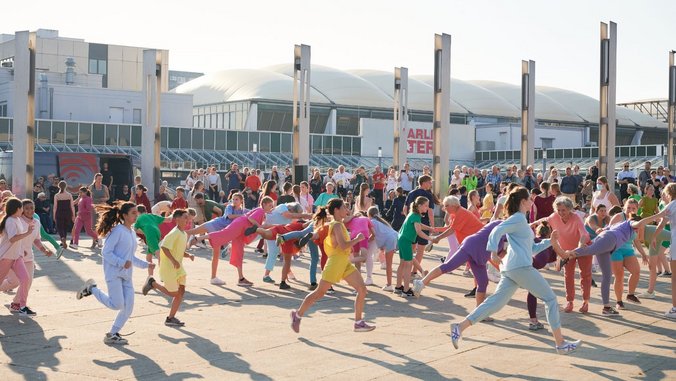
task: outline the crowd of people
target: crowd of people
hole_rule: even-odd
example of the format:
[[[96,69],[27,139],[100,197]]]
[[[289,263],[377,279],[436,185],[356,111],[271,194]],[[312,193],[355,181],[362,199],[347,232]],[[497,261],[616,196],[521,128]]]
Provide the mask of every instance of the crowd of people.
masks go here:
[[[464,267],[463,274],[474,279],[465,296],[476,299],[476,308],[462,321],[451,325],[451,342],[457,349],[468,328],[478,322],[494,320],[491,316],[505,306],[518,288],[528,289],[529,330],[544,329],[537,316],[537,298],[543,301],[557,352],[570,354],[580,346],[580,341],[564,339],[557,297],[539,269],[563,270],[566,300],[562,311],[572,313],[576,308],[576,275],[579,271],[581,302],[576,310],[585,315],[591,310],[591,289],[597,286],[593,274],[600,271],[601,316],[616,317],[630,304],[654,297],[658,276],[671,276],[673,308],[664,315],[676,319],[673,267],[676,256],[667,252],[672,238],[668,222],[676,217],[676,182],[665,167],[653,171],[649,162],[636,178],[628,168],[609,181],[593,166],[583,175],[577,166],[535,174],[532,167],[483,170],[458,166],[451,171],[448,195],[435,195],[429,166],[415,175],[407,163],[401,170],[376,168],[370,173],[362,166],[349,173],[342,165],[323,174],[315,167],[308,178],[294,184],[290,168],[263,173],[234,165],[222,176],[215,167],[191,172],[182,185],[172,189],[163,183],[152,204],[140,177],[112,197],[101,172],[73,195],[64,181],[53,176],[36,181],[33,200],[15,198],[0,179],[1,210],[0,234],[0,290],[18,289],[10,310],[30,317],[36,314],[27,304],[34,268],[33,245],[47,256],[54,254],[40,242],[46,239],[60,258],[66,249],[77,250],[82,229],[92,238],[92,249],[101,251],[107,294],[90,278],[77,293],[77,300],[92,295],[102,304],[120,312],[103,341],[108,344],[128,343],[119,333],[134,309],[133,266],[149,272],[141,293],[146,296],[153,289],[173,299],[165,325],[184,326],[176,316],[185,295],[187,273],[182,259],[194,260],[193,247],[211,248],[210,284],[222,286],[227,283],[218,277],[219,260],[226,258],[236,270],[236,286],[251,287],[255,284],[245,276],[243,262],[246,245],[258,244],[252,254],[266,258],[258,279],[284,290],[292,288],[294,258],[306,252],[310,255],[309,294],[290,315],[292,329],[299,333],[301,321],[313,304],[344,280],[355,290],[354,332],[372,331],[376,326],[363,319],[367,287],[372,285],[376,262],[385,275],[383,290],[404,297],[418,297],[438,277]],[[436,268],[424,269],[423,257],[442,240],[448,241],[449,251]],[[637,289],[641,263],[649,267],[649,288],[640,294]],[[139,240],[147,249],[145,261],[135,256]],[[283,265],[277,282],[272,276],[278,261]],[[498,283],[492,295],[488,296],[489,280]],[[616,303],[609,301],[612,284]],[[629,274],[625,296],[625,269]],[[394,254],[400,257],[395,269]],[[60,243],[50,235],[58,234]]]

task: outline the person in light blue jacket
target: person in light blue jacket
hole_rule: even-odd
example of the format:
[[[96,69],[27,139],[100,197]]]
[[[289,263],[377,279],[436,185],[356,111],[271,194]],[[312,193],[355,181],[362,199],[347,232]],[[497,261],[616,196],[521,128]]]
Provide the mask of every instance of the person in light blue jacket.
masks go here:
[[[134,299],[134,291],[132,281],[132,265],[144,269],[155,266],[153,264],[140,260],[135,255],[137,244],[136,236],[132,226],[136,221],[138,214],[136,204],[129,202],[125,202],[114,206],[98,206],[97,210],[101,215],[96,230],[97,235],[105,238],[102,252],[104,273],[108,291],[108,295],[98,288],[93,279],[87,280],[76,296],[78,300],[90,295],[94,295],[96,299],[108,308],[119,311],[111,329],[104,337],[104,343],[111,345],[123,345],[129,343],[119,333],[133,311]]]
[[[451,334],[452,344],[457,349],[463,331],[472,325],[497,312],[505,306],[519,287],[526,289],[532,294],[545,302],[546,315],[555,340],[555,347],[558,353],[565,354],[573,352],[580,346],[581,342],[564,340],[561,327],[557,298],[550,286],[540,273],[532,266],[533,254],[543,250],[551,246],[550,240],[546,239],[534,244],[534,233],[528,224],[526,214],[531,210],[532,202],[529,197],[529,193],[526,188],[519,186],[512,190],[507,197],[506,206],[509,217],[493,230],[489,236],[486,250],[491,252],[493,260],[502,263],[501,270],[502,277],[494,293],[473,311],[461,322],[457,324],[451,324]],[[509,247],[503,261],[497,256],[500,240],[503,235],[507,236]],[[558,235],[556,231],[551,234],[553,242],[557,239]]]

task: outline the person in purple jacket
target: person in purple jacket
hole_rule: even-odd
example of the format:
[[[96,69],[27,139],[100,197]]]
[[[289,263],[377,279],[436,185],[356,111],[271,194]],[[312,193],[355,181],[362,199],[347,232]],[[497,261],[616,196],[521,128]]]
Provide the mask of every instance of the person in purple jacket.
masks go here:
[[[486,225],[476,233],[467,237],[454,253],[450,253],[446,261],[432,270],[422,280],[414,280],[413,287],[414,294],[418,297],[422,291],[430,282],[443,274],[453,271],[468,262],[469,263],[477,283],[476,302],[477,306],[481,304],[485,298],[488,281],[486,263],[491,259],[491,253],[486,248],[490,233],[503,221],[497,220]],[[506,240],[503,236],[500,245],[500,253],[504,255],[504,247]],[[488,318],[484,320],[490,321],[492,319]]]

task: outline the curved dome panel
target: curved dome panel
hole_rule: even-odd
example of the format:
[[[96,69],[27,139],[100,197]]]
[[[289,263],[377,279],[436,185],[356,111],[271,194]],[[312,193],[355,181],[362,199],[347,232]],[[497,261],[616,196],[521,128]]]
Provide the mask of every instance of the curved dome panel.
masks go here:
[[[285,75],[265,70],[249,69],[231,69],[205,75],[181,85],[175,89],[175,93],[186,93],[193,94],[194,98],[193,103],[196,105],[240,101],[255,99],[265,99],[289,101],[293,101],[293,80]],[[310,101],[317,103],[331,103],[328,99],[315,91],[311,91]]]
[[[582,118],[566,109],[555,101],[540,92],[536,91],[535,98],[535,118],[538,120],[544,120],[559,121],[581,123],[586,122]],[[473,80],[468,82],[487,89],[501,97],[518,109],[521,109],[521,87],[516,85],[495,81]]]
[[[408,83],[408,106],[410,110],[433,111],[433,89],[430,85],[409,76]],[[350,70],[349,72],[362,78],[368,81],[392,98],[394,97],[394,73],[390,72],[375,70]],[[451,99],[451,113],[466,114],[468,111]]]
[[[392,108],[393,99],[374,85],[362,78],[344,71],[320,65],[312,65],[311,80],[311,86],[333,102],[340,105],[356,105],[364,107]],[[286,75],[293,78],[293,66],[286,64],[281,64],[268,67],[269,70]]]

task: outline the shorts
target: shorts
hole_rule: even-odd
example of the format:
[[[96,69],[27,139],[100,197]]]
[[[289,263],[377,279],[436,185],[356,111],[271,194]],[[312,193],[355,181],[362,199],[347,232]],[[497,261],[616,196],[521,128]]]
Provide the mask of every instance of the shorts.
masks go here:
[[[186,275],[181,275],[183,276],[175,277],[167,277],[163,278],[163,283],[165,288],[170,292],[176,292],[179,290],[179,286],[185,286],[186,284]]]
[[[209,221],[203,224],[203,227],[206,228],[208,233],[212,233],[221,230],[225,228],[229,225],[229,220],[226,220],[222,218],[217,218]]]
[[[649,256],[657,256],[659,252],[660,245],[665,242],[669,243],[671,240],[671,232],[665,229],[664,229],[656,239],[658,246],[656,247],[649,246],[652,240],[657,227],[656,225],[647,225],[645,228],[644,241],[644,245],[648,246],[649,252]]]
[[[633,248],[631,249],[620,247],[611,254],[611,261],[616,262],[620,262],[629,257],[635,256],[635,254]]]
[[[398,244],[396,235],[392,235],[386,239],[382,247],[379,248],[381,248],[388,252],[397,250]]]
[[[338,283],[343,279],[348,276],[353,272],[357,270],[353,264],[349,261],[349,256],[343,255],[335,255],[330,257],[329,257],[323,270],[321,274],[323,280],[334,284]]]
[[[664,241],[660,244],[665,248],[669,248],[671,242],[669,241]],[[664,229],[665,230],[670,231],[670,224],[667,224]]]
[[[429,241],[419,236],[417,236],[416,241],[415,243],[419,245],[427,245]]]
[[[154,229],[147,232],[148,233],[144,232],[145,237],[145,241],[148,247],[148,253],[150,253],[157,257],[157,253],[160,249],[159,244],[161,239],[160,237],[160,233],[159,229]]]
[[[413,259],[413,249],[412,247],[413,243],[407,240],[403,239],[399,239],[398,241],[399,251],[399,256],[401,260],[406,261],[412,261]]]

